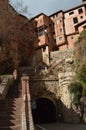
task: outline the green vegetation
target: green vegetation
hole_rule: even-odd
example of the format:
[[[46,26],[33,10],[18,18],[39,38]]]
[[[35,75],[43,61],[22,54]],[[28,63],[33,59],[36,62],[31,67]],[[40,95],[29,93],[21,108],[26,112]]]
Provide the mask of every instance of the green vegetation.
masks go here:
[[[86,30],[84,30],[80,35],[77,42],[75,43],[74,56],[75,61],[74,63],[76,75],[74,78],[74,82],[71,84],[69,88],[70,88],[70,92],[74,94],[73,102],[76,106],[80,105],[80,99],[82,96],[86,96]]]
[[[73,83],[70,85],[70,92],[74,94],[74,96],[73,101],[74,105],[78,107],[80,104],[80,99],[82,95],[82,91],[83,89],[82,84],[81,84],[77,82]]]

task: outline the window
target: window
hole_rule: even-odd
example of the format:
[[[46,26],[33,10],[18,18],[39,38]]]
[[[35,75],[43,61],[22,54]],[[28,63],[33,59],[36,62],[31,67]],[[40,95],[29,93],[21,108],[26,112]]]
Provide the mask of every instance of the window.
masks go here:
[[[42,30],[43,31],[38,31],[38,36],[40,36],[44,35],[44,31]]]
[[[54,36],[55,34],[55,32],[51,32],[53,33]]]
[[[60,32],[62,32],[62,28],[60,28]]]
[[[40,42],[40,39],[38,39],[38,42]]]
[[[71,15],[75,13],[73,11],[68,14]]]
[[[74,19],[73,17],[73,20],[74,24],[78,23],[78,20],[76,16]]]
[[[63,20],[60,20],[60,24],[62,21]]]
[[[52,26],[51,22],[49,25],[50,26]]]
[[[73,36],[71,36],[71,39],[73,39]]]
[[[59,40],[62,40],[62,36],[61,37],[60,35]]]
[[[82,27],[86,30],[86,26]]]
[[[77,32],[78,31],[78,27],[75,27],[75,31]]]
[[[55,15],[53,15],[53,18],[55,18]]]
[[[83,17],[84,16],[80,16],[81,20]]]
[[[79,14],[83,13],[83,11],[81,7],[80,9],[78,9]]]
[[[44,28],[40,28],[40,30],[38,27],[38,36],[40,36],[45,35]]]
[[[56,14],[56,17],[58,17],[58,14]]]
[[[54,37],[54,43],[56,43],[56,39]]]
[[[47,51],[46,50],[46,47],[43,47],[43,52]]]

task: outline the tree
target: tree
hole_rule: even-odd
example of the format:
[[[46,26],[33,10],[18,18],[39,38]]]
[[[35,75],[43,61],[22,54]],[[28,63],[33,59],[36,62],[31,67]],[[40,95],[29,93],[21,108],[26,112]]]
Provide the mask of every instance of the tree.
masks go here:
[[[13,1],[15,0],[11,0],[9,1],[12,6],[14,7],[18,14],[22,14],[25,15],[29,13],[28,10],[28,6],[24,5],[24,4],[23,0],[19,1],[21,0],[17,0]]]
[[[25,66],[25,65],[29,65],[30,59],[31,54],[33,54],[34,50],[33,40],[29,40],[31,39],[30,30],[30,28],[32,28],[29,23],[29,20],[24,16],[19,14],[14,10],[12,6],[11,6],[6,2],[2,0],[2,4],[0,4],[0,46],[1,50],[0,55],[0,64],[2,67],[0,68],[1,70],[0,72],[3,73],[10,71],[9,72],[15,68],[17,68],[22,65]],[[3,72],[2,70],[3,67]],[[33,37],[32,39],[34,39]]]
[[[71,83],[70,86],[70,93],[73,93],[74,94],[73,101],[74,105],[77,106],[77,109],[80,104],[80,98],[82,97],[82,93],[83,87],[82,89],[82,84],[81,84],[78,82],[73,82],[75,83]]]
[[[80,35],[77,42],[76,41],[74,55],[75,61],[75,65],[76,77],[78,81],[82,84],[83,88],[83,95],[86,95],[86,30],[84,30]]]

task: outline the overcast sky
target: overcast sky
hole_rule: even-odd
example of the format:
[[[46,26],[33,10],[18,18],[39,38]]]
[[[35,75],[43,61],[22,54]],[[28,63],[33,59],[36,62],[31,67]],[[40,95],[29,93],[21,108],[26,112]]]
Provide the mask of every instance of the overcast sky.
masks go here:
[[[82,0],[22,0],[24,5],[29,7],[28,8],[29,15],[27,15],[31,18],[39,14],[40,13],[46,13],[44,14],[49,15],[54,13],[60,10],[66,10],[79,5],[82,3]],[[19,0],[10,0],[13,1],[21,1]]]

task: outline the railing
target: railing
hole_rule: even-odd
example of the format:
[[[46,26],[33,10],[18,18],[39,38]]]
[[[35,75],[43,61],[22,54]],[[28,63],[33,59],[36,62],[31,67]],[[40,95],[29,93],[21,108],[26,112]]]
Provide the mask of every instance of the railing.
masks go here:
[[[34,126],[32,114],[31,103],[31,98],[29,88],[29,77],[27,76],[22,76],[21,80],[22,82],[22,97],[23,101],[22,110],[22,130],[34,130],[35,129]]]

